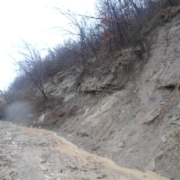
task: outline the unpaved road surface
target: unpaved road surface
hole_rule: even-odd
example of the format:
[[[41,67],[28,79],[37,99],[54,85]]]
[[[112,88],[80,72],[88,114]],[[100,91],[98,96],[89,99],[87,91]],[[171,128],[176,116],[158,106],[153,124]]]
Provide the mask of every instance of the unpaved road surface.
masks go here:
[[[45,130],[34,129],[32,128],[19,127],[7,122],[0,121],[0,179],[3,180],[93,180],[97,179],[122,180],[168,180],[154,173],[150,172],[143,173],[139,171],[122,168],[116,165],[111,161],[105,158],[99,157],[80,150],[73,144],[58,136],[53,132]]]

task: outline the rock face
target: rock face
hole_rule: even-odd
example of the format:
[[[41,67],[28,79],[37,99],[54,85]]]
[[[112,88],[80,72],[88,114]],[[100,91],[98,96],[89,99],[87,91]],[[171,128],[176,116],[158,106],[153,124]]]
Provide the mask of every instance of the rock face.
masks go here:
[[[78,110],[74,116],[60,117],[56,122],[54,129],[74,143],[91,153],[110,158],[119,165],[124,167],[143,170],[147,167],[162,175],[175,180],[180,180],[180,175],[179,171],[180,153],[180,95],[178,86],[180,79],[180,14],[167,23],[156,28],[148,37],[151,44],[149,54],[149,58],[144,62],[134,62],[134,68],[130,69],[128,73],[125,71],[121,73],[122,68],[120,64],[116,64],[116,71],[107,70],[105,66],[103,71],[97,71],[105,75],[101,76],[85,77],[81,85],[85,93],[78,93],[73,90],[73,83],[75,79],[75,74],[70,73],[62,78],[58,77],[61,81],[54,86],[51,86],[49,90],[54,96],[60,97],[65,97],[64,102],[63,111],[66,112],[72,107],[78,105]],[[105,89],[109,83],[115,87],[122,87],[113,90]]]
[[[115,180],[168,180],[154,173],[150,172],[143,173],[139,171],[122,168],[118,166],[113,162],[105,158],[99,157],[94,155],[78,149],[75,145],[58,136],[54,133],[50,131],[34,129],[32,128],[17,127],[11,124],[6,122],[0,121],[0,167],[0,179],[7,180],[16,180],[20,179],[27,180],[84,180],[108,179]]]

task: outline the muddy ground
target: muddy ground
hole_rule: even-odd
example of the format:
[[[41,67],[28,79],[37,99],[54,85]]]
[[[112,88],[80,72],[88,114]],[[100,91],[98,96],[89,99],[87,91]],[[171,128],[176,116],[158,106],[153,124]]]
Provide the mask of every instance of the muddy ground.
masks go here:
[[[75,145],[56,135],[56,133],[49,131],[23,127],[18,127],[8,122],[0,121],[0,179],[3,180],[72,180],[94,180],[98,179],[111,180],[166,180],[166,178],[161,177],[154,173],[150,172],[143,173],[139,171],[135,170],[131,170],[119,167],[115,163],[110,160],[90,154],[84,151],[78,149]]]

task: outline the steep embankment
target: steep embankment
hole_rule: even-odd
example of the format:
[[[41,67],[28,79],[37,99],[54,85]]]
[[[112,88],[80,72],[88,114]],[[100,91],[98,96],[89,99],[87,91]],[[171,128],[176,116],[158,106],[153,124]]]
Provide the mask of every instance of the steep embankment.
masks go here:
[[[180,175],[179,171],[180,165],[180,102],[179,90],[180,72],[180,14],[167,23],[156,28],[148,37],[151,44],[149,52],[149,58],[144,62],[135,62],[132,71],[127,74],[126,71],[122,71],[122,63],[118,61],[125,57],[129,50],[125,50],[124,55],[109,67],[104,67],[103,71],[98,71],[99,75],[89,76],[85,77],[80,88],[85,93],[80,93],[74,92],[73,85],[77,74],[71,70],[70,73],[65,75],[59,74],[54,77],[54,85],[47,86],[48,91],[54,96],[59,97],[64,97],[63,102],[64,106],[53,111],[54,114],[45,113],[39,120],[39,124],[55,124],[54,129],[73,142],[82,148],[92,153],[110,158],[123,167],[133,168],[143,170],[145,169],[154,171],[174,180],[180,180]]]
[[[41,111],[33,124],[43,127],[49,128],[54,130],[81,148],[91,153],[111,159],[118,165],[123,167],[142,170],[149,170],[154,171],[170,179],[176,180],[180,180],[180,155],[180,95],[179,91],[180,75],[180,14],[172,19],[166,18],[167,23],[159,26],[147,37],[151,45],[149,51],[149,59],[145,58],[147,54],[142,55],[143,59],[139,59],[135,56],[131,58],[131,48],[123,50],[117,59],[100,67],[92,68],[77,82],[80,73],[75,66],[68,71],[59,73],[53,78],[53,82],[47,83],[45,88],[48,94],[51,94],[52,101],[49,100],[43,107],[41,102],[33,109]],[[86,158],[89,160],[85,169],[76,162],[84,162],[84,157],[90,156],[70,144],[67,149],[72,148],[71,154],[77,151],[81,154],[75,154],[72,159],[62,149],[60,154],[52,153],[52,158],[49,153],[58,147],[60,142],[49,141],[45,140],[45,136],[38,135],[45,143],[45,150],[49,145],[52,149],[43,155],[52,162],[52,166],[48,167],[52,172],[47,171],[47,177],[51,176],[51,173],[58,174],[59,161],[65,156],[63,167],[68,167],[62,179],[69,178],[76,175],[78,180],[85,174],[91,179],[116,179],[120,178],[120,173],[122,169],[105,159],[90,155],[93,158]],[[28,150],[22,157],[20,167],[23,167],[22,162],[27,160],[26,153],[32,155]],[[28,119],[34,120],[34,114],[27,117],[27,123],[31,123]],[[40,178],[46,174],[38,171]],[[99,168],[106,172],[99,175]],[[70,166],[65,163],[73,161]],[[106,161],[102,168],[102,162]],[[38,142],[33,140],[32,144]],[[134,171],[131,173],[136,177]],[[39,140],[38,146],[42,143]],[[39,152],[39,149],[32,152]],[[127,178],[134,179],[128,176]]]
[[[49,131],[22,127],[18,127],[6,122],[0,121],[0,179],[3,180],[72,180],[94,180],[98,179],[123,180],[166,180],[168,179],[159,176],[154,173],[150,172],[143,173],[139,171],[122,168],[116,165],[111,161],[105,158],[99,157],[80,150],[74,145],[71,143],[58,136],[54,133]]]

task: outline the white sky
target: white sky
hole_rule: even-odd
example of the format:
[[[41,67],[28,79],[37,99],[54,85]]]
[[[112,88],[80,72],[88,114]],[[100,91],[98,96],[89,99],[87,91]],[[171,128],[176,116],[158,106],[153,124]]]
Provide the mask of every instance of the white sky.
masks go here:
[[[94,14],[94,4],[96,0],[0,0],[0,89],[4,90],[10,83],[15,76],[15,68],[13,65],[13,61],[8,54],[15,55],[18,49],[21,45],[22,39],[33,44],[41,45],[52,47],[56,44],[63,41],[63,39],[59,32],[52,28],[60,26],[66,26],[68,22],[59,15],[50,7],[58,7],[67,9],[83,14],[87,13]]]

